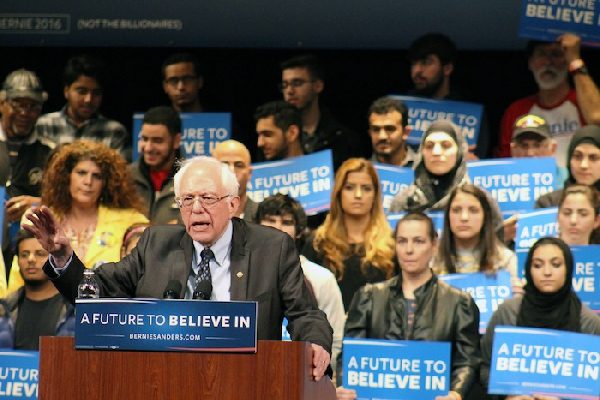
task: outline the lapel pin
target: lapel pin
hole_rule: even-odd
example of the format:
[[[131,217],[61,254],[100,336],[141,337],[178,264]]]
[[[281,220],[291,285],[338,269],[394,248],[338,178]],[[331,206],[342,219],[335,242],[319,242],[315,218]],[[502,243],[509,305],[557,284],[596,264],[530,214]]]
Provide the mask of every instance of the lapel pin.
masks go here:
[[[235,275],[239,278],[242,278],[244,274],[241,272],[239,272]]]

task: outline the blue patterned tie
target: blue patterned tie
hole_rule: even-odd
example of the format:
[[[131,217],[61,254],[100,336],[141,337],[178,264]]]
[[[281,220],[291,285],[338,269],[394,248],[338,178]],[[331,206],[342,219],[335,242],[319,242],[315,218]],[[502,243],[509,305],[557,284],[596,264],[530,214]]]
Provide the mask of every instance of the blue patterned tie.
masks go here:
[[[209,248],[205,248],[201,253],[201,260],[199,265],[199,269],[197,277],[197,282],[201,281],[205,281],[212,282],[210,268],[209,263],[210,265],[210,260],[214,258],[214,252]]]

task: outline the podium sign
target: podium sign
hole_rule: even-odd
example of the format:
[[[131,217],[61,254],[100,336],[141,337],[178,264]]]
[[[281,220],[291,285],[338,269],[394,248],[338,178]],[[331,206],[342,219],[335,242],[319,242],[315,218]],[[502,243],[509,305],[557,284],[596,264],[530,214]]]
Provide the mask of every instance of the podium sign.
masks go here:
[[[206,351],[229,352],[256,352],[257,328],[256,330],[257,302],[228,302],[185,300],[129,299],[77,299],[76,307],[75,347],[79,349],[91,349],[159,351]]]

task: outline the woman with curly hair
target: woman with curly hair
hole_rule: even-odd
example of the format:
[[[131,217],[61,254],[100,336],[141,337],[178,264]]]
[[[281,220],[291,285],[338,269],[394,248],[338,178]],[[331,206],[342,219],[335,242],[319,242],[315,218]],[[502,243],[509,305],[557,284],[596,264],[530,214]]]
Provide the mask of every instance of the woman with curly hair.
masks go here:
[[[86,267],[91,268],[103,262],[119,261],[123,235],[128,227],[136,223],[148,223],[147,219],[142,212],[142,203],[131,183],[130,173],[125,160],[115,151],[100,143],[82,140],[61,147],[51,157],[46,169],[42,186],[42,204],[48,206],[56,216],[76,253],[83,260]],[[11,289],[21,281],[19,276],[11,273]],[[21,223],[29,223],[25,216]]]
[[[330,212],[325,221],[317,230],[313,239],[308,241],[304,247],[303,254],[309,259],[330,269],[335,275],[341,290],[344,306],[347,310],[354,294],[360,287],[366,284],[385,280],[392,276],[394,255],[394,243],[391,230],[383,212],[379,181],[376,171],[370,162],[362,158],[351,158],[344,162],[337,171],[331,198]]]

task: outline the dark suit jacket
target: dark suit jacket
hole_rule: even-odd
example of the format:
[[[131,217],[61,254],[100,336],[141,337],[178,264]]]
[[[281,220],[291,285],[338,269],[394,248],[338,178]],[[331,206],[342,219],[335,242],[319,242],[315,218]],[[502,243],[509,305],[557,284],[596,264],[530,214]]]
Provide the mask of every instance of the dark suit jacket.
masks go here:
[[[258,302],[258,339],[281,340],[282,320],[285,314],[288,320],[288,329],[293,339],[307,341],[320,345],[331,353],[332,331],[324,313],[318,309],[316,303],[306,287],[294,243],[288,235],[275,229],[247,223],[237,218],[233,218],[233,236],[230,257],[231,285],[230,292],[231,300],[252,300]],[[182,225],[153,226],[146,230],[132,253],[119,262],[102,264],[96,271],[96,278],[101,288],[101,297],[140,297],[161,298],[169,280],[177,280],[181,283],[183,296],[191,270],[194,249],[192,240]],[[44,266],[44,271],[52,278],[57,289],[73,302],[77,295],[77,287],[83,276],[84,266],[75,254],[65,273],[58,277],[49,263]]]

